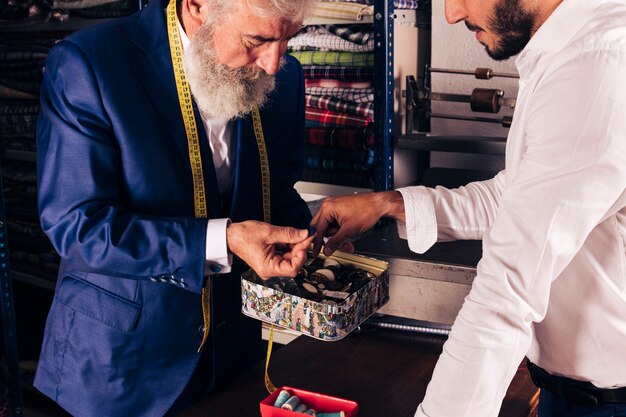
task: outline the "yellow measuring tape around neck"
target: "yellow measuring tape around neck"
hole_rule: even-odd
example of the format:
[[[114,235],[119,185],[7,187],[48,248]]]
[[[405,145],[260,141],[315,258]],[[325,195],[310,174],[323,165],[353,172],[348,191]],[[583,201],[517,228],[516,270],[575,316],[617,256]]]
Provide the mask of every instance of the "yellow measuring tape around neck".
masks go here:
[[[206,198],[198,131],[194,113],[193,104],[190,88],[186,78],[182,63],[183,55],[182,44],[178,28],[178,23],[176,11],[176,0],[170,0],[167,10],[168,17],[167,22],[168,36],[180,107],[185,127],[188,144],[189,159],[191,166],[193,180],[195,217],[200,218],[207,218],[207,213]]]
[[[170,0],[167,9],[167,31],[180,108],[184,123],[188,143],[189,157],[193,180],[194,198],[194,212],[196,218],[206,218],[208,215],[198,131],[193,108],[193,102],[189,85],[186,78],[183,66],[183,50],[178,25],[176,6],[176,0]],[[265,222],[269,223],[271,219],[270,192],[270,174],[267,151],[261,121],[259,110],[255,107],[252,112],[254,132],[258,147],[259,153],[262,184],[263,216]],[[204,324],[204,335],[198,351],[202,348],[208,337],[210,329],[210,285],[210,278],[205,288],[202,289],[202,304]]]

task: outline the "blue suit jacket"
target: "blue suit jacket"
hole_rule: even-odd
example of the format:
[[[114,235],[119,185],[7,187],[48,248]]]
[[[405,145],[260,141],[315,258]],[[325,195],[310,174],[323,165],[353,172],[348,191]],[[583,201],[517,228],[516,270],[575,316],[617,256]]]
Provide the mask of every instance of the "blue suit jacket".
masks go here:
[[[164,4],[155,0],[142,12],[69,36],[50,51],[42,90],[38,134],[38,167],[41,225],[63,259],[34,385],[76,416],[163,416],[182,391],[196,366],[203,322],[200,295],[203,279],[206,220],[194,218],[193,187],[184,126],[180,113],[165,25]],[[291,56],[277,77],[277,87],[261,114],[271,173],[272,223],[305,228],[311,216],[306,206],[292,187],[300,172],[304,117],[304,88],[301,68]],[[240,274],[245,266],[236,262],[232,274],[212,278],[212,334],[213,385],[259,361],[260,323],[241,315]],[[259,156],[250,118],[234,122],[236,151],[233,193],[229,212],[223,213],[206,133],[196,111],[210,218],[229,217],[234,221],[263,219]]]

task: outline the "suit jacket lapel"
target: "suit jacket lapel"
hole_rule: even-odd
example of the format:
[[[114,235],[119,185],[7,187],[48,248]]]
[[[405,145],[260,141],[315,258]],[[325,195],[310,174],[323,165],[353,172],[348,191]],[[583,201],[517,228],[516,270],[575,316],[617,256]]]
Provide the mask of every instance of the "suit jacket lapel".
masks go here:
[[[189,177],[192,175],[189,160],[188,146],[185,128],[180,109],[173,68],[166,29],[165,14],[166,1],[163,2],[156,0],[151,2],[140,15],[140,19],[134,39],[135,44],[146,53],[144,58],[135,63],[134,68],[138,80],[144,87],[153,104],[161,116],[180,152],[179,157],[185,159]],[[203,124],[194,103],[194,109],[199,136],[207,201],[208,216],[213,218],[220,217],[220,208],[219,193],[212,158]]]

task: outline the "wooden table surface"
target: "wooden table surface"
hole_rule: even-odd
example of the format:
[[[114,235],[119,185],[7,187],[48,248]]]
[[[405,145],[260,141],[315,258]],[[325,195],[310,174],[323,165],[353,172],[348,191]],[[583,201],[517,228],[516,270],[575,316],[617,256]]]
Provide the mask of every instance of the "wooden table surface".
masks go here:
[[[303,336],[275,351],[272,356],[269,374],[276,387],[287,386],[321,393],[354,401],[359,404],[359,417],[413,417],[419,403],[423,397],[437,359],[442,350],[445,336],[431,336],[384,329],[366,329],[336,342],[325,342]],[[179,417],[260,417],[259,402],[268,395],[263,383],[264,361],[228,385],[185,411]],[[530,380],[526,368],[521,365],[503,401],[500,417],[529,417],[529,402],[537,390]]]

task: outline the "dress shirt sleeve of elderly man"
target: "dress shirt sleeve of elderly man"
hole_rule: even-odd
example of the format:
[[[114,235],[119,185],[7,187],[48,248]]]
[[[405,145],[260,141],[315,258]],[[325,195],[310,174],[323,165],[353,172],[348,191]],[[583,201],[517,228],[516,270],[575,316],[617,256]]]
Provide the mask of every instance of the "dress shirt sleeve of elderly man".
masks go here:
[[[414,187],[401,189],[405,204],[407,237],[410,249],[422,253],[437,240],[483,238],[483,257],[477,267],[477,276],[452,329],[416,417],[496,417],[507,388],[531,343],[533,323],[542,321],[546,314],[553,284],[580,250],[593,230],[603,221],[619,214],[626,203],[626,94],[626,79],[622,70],[626,67],[626,52],[588,51],[584,49],[547,67],[533,91],[524,90],[522,76],[520,94],[528,94],[526,107],[517,109],[509,140],[515,131],[518,136],[507,150],[507,168],[494,179],[453,190]]]

